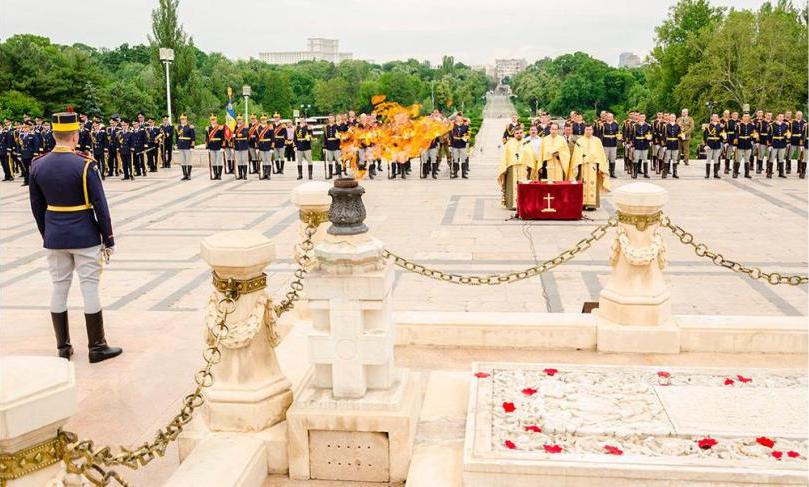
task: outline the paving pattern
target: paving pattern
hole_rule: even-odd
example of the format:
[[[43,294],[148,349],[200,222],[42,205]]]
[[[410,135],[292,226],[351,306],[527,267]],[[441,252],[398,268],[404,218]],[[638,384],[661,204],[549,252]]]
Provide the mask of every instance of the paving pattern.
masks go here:
[[[180,182],[180,169],[175,167],[129,183],[110,178],[105,182],[117,243],[116,252],[102,279],[102,294],[109,341],[126,349],[120,358],[91,368],[87,362],[79,286],[72,287],[69,301],[80,391],[80,414],[69,426],[103,440],[134,443],[148,439],[156,427],[173,414],[182,391],[190,384],[190,372],[200,361],[202,307],[209,292],[209,269],[199,256],[199,241],[214,231],[248,228],[268,236],[276,245],[277,258],[268,269],[270,289],[278,293],[291,276],[294,267],[291,255],[297,227],[297,210],[287,199],[297,183],[293,167],[271,181],[208,180],[207,171],[196,168],[191,182]],[[615,211],[609,194],[602,198],[602,208],[578,222],[520,222],[501,206],[495,178],[500,156],[500,138],[512,108],[505,98],[494,98],[489,104],[472,158],[470,180],[450,180],[444,167],[439,180],[418,180],[417,169],[408,181],[380,179],[364,182],[368,227],[390,250],[433,267],[462,273],[491,273],[521,269],[561,253]],[[789,180],[741,179],[703,180],[704,167],[696,161],[681,170],[681,180],[651,180],[670,190],[667,215],[725,256],[768,269],[792,273],[807,272],[807,185],[793,174]],[[607,261],[610,242],[606,238],[576,260],[540,277],[504,287],[461,287],[398,271],[393,295],[395,310],[580,312],[584,302],[595,300],[610,271]],[[50,284],[40,238],[30,213],[27,192],[16,183],[0,184],[0,354],[54,355],[55,351],[48,311]],[[666,274],[672,289],[672,303],[675,314],[807,315],[807,287],[772,287],[710,264],[667,235],[669,265]],[[469,360],[531,360],[531,353],[431,353],[417,355],[411,349],[400,356],[418,366],[420,356],[433,367],[465,367]],[[623,173],[613,186],[631,182]]]

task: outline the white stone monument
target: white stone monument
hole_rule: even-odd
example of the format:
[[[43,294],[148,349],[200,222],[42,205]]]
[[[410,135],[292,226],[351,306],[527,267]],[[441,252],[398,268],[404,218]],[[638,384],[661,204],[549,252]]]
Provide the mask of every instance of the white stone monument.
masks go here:
[[[315,249],[318,265],[307,277],[306,288],[314,329],[309,338],[309,356],[313,369],[304,381],[287,416],[290,478],[389,482],[405,480],[414,438],[421,398],[419,383],[406,370],[394,368],[395,329],[390,302],[393,279],[392,265],[382,257],[383,247],[381,242],[369,235],[364,224],[365,212],[361,197],[364,190],[352,179],[339,179],[329,193],[333,199],[329,216],[332,223],[324,239]]]
[[[77,394],[73,364],[66,360],[54,357],[20,356],[0,357],[0,484],[9,487],[24,487],[61,486],[64,470],[55,440],[58,431],[77,410]],[[2,479],[7,476],[12,478],[4,483]]]
[[[599,302],[597,347],[599,351],[612,352],[666,353],[678,353],[680,344],[679,329],[672,320],[669,289],[664,277],[666,248],[659,230],[661,210],[669,198],[666,190],[661,187],[647,183],[632,183],[619,188],[613,193],[618,212],[617,234],[611,250],[610,261],[612,271],[606,285],[601,292]]]

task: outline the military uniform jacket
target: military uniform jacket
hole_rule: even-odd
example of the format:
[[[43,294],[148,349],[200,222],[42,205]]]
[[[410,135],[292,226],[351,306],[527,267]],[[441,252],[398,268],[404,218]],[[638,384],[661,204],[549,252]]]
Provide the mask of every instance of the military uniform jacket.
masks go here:
[[[752,122],[747,123],[739,122],[736,126],[736,132],[734,135],[734,144],[737,148],[745,150],[748,149],[752,149],[754,141],[757,137],[755,126]]]
[[[725,130],[727,137],[727,143],[734,144],[736,130],[736,126],[738,121],[733,119],[729,119],[723,123],[725,123]]]
[[[284,147],[286,143],[286,129],[281,123],[274,128],[274,135],[275,139],[274,148],[280,149]]]
[[[99,129],[101,130],[91,132],[91,138],[93,150],[93,154],[98,155],[102,155],[107,148],[107,142],[106,133],[103,129]]]
[[[514,134],[518,128],[522,128],[522,124],[518,122],[519,123],[509,123],[509,124],[506,128],[503,135],[503,140],[504,142],[508,140],[510,138],[514,137]]]
[[[25,160],[32,159],[39,153],[40,143],[39,135],[33,132],[29,132],[27,133],[21,133],[19,138],[20,142],[19,152],[21,159]]]
[[[665,135],[665,145],[667,150],[675,150],[679,149],[680,135],[682,131],[681,127],[677,123],[671,124],[670,123],[665,125],[664,133]]]
[[[311,140],[312,136],[310,131],[308,127],[297,127],[294,133],[294,142],[297,150],[304,151],[311,150]]]
[[[759,143],[763,143],[769,145],[769,129],[771,122],[764,119],[760,119],[755,121],[756,131],[759,136]]]
[[[163,141],[164,147],[170,150],[173,146],[174,138],[174,127],[170,125],[160,125],[159,129],[163,136]]]
[[[114,242],[110,214],[96,163],[91,158],[83,157],[60,146],[50,153],[35,160],[32,166],[29,193],[32,212],[44,241],[44,247],[50,249],[77,249],[97,246],[102,243],[108,247],[114,246]]]
[[[703,131],[703,142],[711,149],[721,149],[723,141],[725,140],[726,136],[723,125],[718,122],[716,123],[709,123]]]
[[[258,148],[258,131],[260,126],[257,122],[249,127],[248,132],[248,146],[255,149]]]
[[[234,149],[238,151],[247,151],[249,147],[249,129],[245,126],[240,126],[235,129],[233,136],[234,142]]]
[[[136,154],[144,151],[146,143],[147,136],[146,131],[143,127],[133,131],[132,140],[132,148]]]
[[[324,131],[324,148],[327,150],[340,150],[340,140],[338,136],[339,132],[340,132],[338,124],[326,124]]]
[[[643,124],[637,123],[632,124],[631,140],[634,148],[638,150],[645,150],[649,149],[649,145],[652,138],[651,127],[650,125],[644,122]]]
[[[628,119],[623,122],[622,127],[622,134],[625,141],[629,142],[634,140],[634,124],[635,123]]]
[[[109,152],[112,153],[116,152],[118,147],[118,139],[117,135],[121,128],[117,127],[108,127],[104,130],[106,130],[107,146]]]
[[[575,135],[579,136],[584,134],[585,126],[586,124],[583,122],[579,123],[577,122],[573,122],[572,125],[572,134]]]
[[[466,148],[468,143],[469,137],[469,131],[468,126],[464,125],[454,125],[450,133],[450,139],[451,147],[456,148]]]
[[[214,126],[208,126],[206,133],[206,148],[209,150],[220,150],[222,149],[224,134],[224,127],[220,125]]]
[[[256,129],[257,148],[262,151],[267,151],[272,150],[274,145],[275,139],[274,128],[272,124],[264,125],[259,124]]]
[[[131,130],[125,130],[121,129],[117,135],[117,146],[119,151],[122,155],[131,153],[133,149],[132,143],[134,135]]]
[[[786,123],[780,123],[775,122],[770,125],[769,133],[770,145],[774,148],[786,148],[787,143],[789,136],[789,125]]]
[[[40,144],[39,153],[44,154],[50,152],[55,146],[55,140],[53,134],[51,130],[42,130],[40,133]]]
[[[793,120],[790,124],[790,131],[791,135],[790,144],[794,146],[800,146],[803,141],[804,126],[806,125],[806,120]]]
[[[618,136],[619,132],[619,125],[614,121],[610,123],[606,122],[601,125],[601,133],[602,145],[605,147],[617,147]]]
[[[91,130],[87,128],[82,128],[79,133],[79,139],[77,147],[78,151],[89,153],[91,149],[92,145],[91,136],[90,134]]]
[[[193,148],[196,136],[195,130],[192,126],[186,125],[178,126],[176,134],[176,142],[178,150],[188,150]]]

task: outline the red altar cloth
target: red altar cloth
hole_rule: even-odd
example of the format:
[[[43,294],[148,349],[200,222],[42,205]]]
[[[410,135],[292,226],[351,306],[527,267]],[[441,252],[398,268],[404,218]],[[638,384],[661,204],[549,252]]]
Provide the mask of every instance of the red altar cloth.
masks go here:
[[[541,182],[518,183],[517,194],[517,212],[520,219],[529,220],[547,219],[562,220],[577,220],[582,218],[583,194],[583,185],[577,181],[545,183]]]

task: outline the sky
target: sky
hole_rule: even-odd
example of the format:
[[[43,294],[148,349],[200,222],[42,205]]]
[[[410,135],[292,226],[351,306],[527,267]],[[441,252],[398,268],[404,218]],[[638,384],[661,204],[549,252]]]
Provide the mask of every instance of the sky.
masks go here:
[[[421,0],[340,0],[324,1],[302,0],[181,0],[179,10],[180,21],[197,46],[205,52],[220,52],[231,58],[245,59],[258,56],[259,51],[305,51],[308,36],[340,39],[340,50],[353,53],[355,59],[368,59],[376,62],[412,58],[438,63],[446,53],[469,65],[493,64],[495,58],[525,58],[530,63],[545,56],[553,57],[570,52],[583,51],[612,65],[617,65],[619,54],[628,50],[644,57],[654,45],[654,27],[662,22],[674,0],[471,0],[449,1]],[[16,2],[0,0],[0,40],[21,32],[43,35],[60,44],[82,43],[96,47],[112,48],[124,43],[145,43],[151,30],[151,12],[158,0],[101,0]],[[759,0],[712,0],[714,5],[756,9],[764,2]]]

